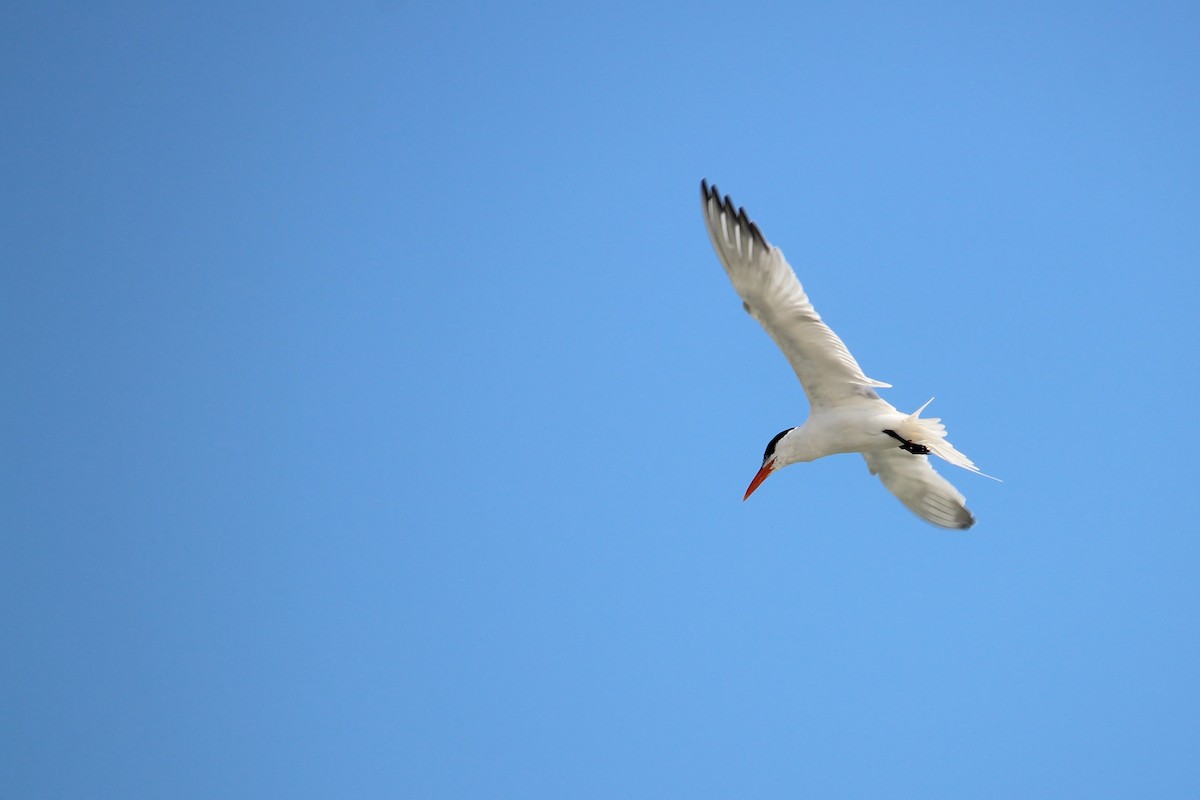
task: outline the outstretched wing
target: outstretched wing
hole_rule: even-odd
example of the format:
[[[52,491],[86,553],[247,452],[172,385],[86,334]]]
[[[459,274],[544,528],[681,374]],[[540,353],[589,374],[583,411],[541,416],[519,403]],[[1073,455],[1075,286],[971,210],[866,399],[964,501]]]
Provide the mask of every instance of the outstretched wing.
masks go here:
[[[957,489],[935,471],[926,456],[913,455],[897,447],[863,453],[871,473],[879,476],[885,487],[913,512],[927,521],[940,527],[966,530],[975,523],[975,519],[965,505],[965,498]]]
[[[891,386],[868,378],[842,341],[822,320],[813,307],[795,273],[779,249],[768,242],[742,208],[736,209],[728,196],[722,200],[716,186],[710,187],[703,180],[701,186],[703,210],[708,231],[714,247],[746,309],[762,326],[781,349],[795,371],[813,408],[830,407],[864,399],[878,400],[873,388]]]

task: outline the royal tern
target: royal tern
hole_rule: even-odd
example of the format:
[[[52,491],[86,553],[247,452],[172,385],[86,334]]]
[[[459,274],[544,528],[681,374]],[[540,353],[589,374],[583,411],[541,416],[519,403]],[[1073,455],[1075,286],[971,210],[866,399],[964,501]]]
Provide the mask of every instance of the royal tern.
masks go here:
[[[743,210],[702,180],[701,191],[704,218],[712,244],[747,312],[756,319],[784,353],[798,377],[810,403],[810,415],[803,424],[780,432],[768,442],[761,466],[744,495],[746,500],[774,471],[797,462],[809,462],[835,453],[862,453],[869,469],[910,510],[933,525],[954,529],[969,529],[975,522],[962,494],[932,468],[927,454],[935,455],[956,466],[984,475],[971,460],[952,446],[939,419],[919,417],[929,403],[907,415],[879,397],[875,390],[891,385],[868,378],[840,338],[821,320],[780,249],[770,244]]]

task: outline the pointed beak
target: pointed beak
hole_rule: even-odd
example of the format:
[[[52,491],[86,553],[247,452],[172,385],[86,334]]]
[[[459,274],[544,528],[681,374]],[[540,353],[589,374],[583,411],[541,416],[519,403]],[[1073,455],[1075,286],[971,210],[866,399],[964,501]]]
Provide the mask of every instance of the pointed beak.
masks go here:
[[[748,499],[753,492],[761,485],[772,472],[774,468],[774,458],[764,464],[754,477],[745,493],[743,500]]]

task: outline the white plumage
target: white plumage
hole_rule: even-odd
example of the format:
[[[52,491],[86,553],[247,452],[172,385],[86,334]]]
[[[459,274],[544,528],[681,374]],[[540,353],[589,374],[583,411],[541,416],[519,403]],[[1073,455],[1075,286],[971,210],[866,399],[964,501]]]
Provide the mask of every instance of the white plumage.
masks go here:
[[[780,433],[768,445],[761,468],[746,493],[747,498],[773,471],[793,463],[811,461],[834,453],[861,452],[870,470],[908,508],[922,518],[943,528],[966,529],[975,523],[962,494],[933,470],[926,453],[930,453],[960,467],[983,475],[971,460],[951,445],[939,419],[919,417],[929,403],[911,414],[904,414],[879,397],[875,389],[891,386],[868,377],[840,338],[822,320],[813,307],[795,273],[780,250],[769,243],[741,207],[736,209],[729,197],[721,198],[716,187],[700,182],[705,223],[714,247],[744,306],[779,346],[795,371],[808,398],[811,412],[805,424]]]

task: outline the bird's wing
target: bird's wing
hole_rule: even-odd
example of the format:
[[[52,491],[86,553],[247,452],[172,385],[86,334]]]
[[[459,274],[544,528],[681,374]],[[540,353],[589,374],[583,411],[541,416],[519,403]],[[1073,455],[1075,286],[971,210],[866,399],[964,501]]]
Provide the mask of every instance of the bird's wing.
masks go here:
[[[842,341],[822,320],[813,307],[795,273],[780,250],[767,242],[756,225],[749,220],[743,208],[735,208],[729,197],[721,198],[717,188],[701,181],[703,211],[708,231],[714,247],[746,309],[762,326],[783,352],[793,367],[813,408],[835,406],[861,400],[878,400],[872,387],[887,387],[891,385],[868,378]]]
[[[864,457],[871,473],[879,476],[885,487],[913,512],[927,521],[940,527],[966,530],[975,523],[975,519],[965,505],[965,498],[957,489],[935,471],[926,456],[911,454],[897,447],[882,450],[863,452]]]

